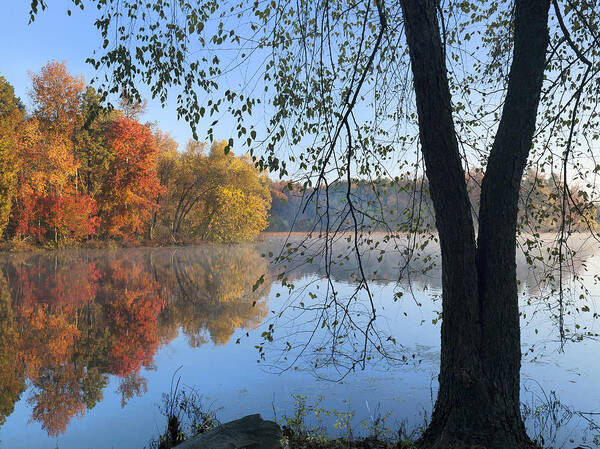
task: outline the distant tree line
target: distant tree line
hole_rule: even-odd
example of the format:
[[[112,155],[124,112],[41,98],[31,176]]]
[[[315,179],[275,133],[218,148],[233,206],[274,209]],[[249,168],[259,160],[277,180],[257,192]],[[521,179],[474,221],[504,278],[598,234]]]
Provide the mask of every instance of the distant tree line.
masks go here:
[[[248,157],[234,156],[225,142],[216,142],[209,148],[206,144],[190,141],[183,152],[177,151],[177,143],[154,123],[139,123],[145,105],[122,100],[119,109],[104,108],[95,90],[85,84],[83,78],[71,75],[63,63],[51,62],[31,76],[30,94],[32,109],[29,113],[4,77],[0,77],[0,238],[26,240],[39,244],[77,242],[93,239],[131,240],[160,238],[165,240],[202,239],[221,241],[250,240],[266,227],[270,199],[267,176],[259,173]]]
[[[408,179],[404,176],[393,179],[353,180],[349,190],[346,180],[332,183],[318,192],[312,187],[306,187],[302,184],[282,181],[271,183],[272,206],[267,230],[273,232],[293,231],[304,232],[325,230],[327,219],[331,224],[337,222],[340,230],[352,230],[347,196],[349,191],[357,214],[360,218],[360,229],[376,231],[406,232],[419,230],[424,232],[433,231],[435,218],[429,191],[429,184],[426,178]],[[561,213],[565,190],[562,180],[551,173],[539,173],[531,170],[525,174],[521,187],[519,206],[519,227],[523,233],[549,232],[558,230],[562,221]],[[572,184],[567,187],[565,225],[572,231],[596,230],[600,221],[600,206],[591,201],[585,188]],[[482,169],[474,169],[467,174],[467,187],[474,217],[478,216]]]

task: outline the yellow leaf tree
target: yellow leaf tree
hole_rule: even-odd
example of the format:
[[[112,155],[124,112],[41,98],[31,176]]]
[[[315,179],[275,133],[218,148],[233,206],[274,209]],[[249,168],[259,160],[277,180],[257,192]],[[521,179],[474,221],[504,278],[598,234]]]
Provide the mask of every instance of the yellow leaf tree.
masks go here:
[[[0,76],[0,239],[8,223],[17,184],[18,152],[18,130],[24,119],[23,107],[19,100],[15,97],[13,87],[6,81],[4,77]]]

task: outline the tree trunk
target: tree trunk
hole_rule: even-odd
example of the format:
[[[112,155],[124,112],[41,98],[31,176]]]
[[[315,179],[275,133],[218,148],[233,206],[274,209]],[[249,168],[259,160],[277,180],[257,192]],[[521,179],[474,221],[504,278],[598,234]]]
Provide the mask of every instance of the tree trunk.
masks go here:
[[[442,259],[442,297],[441,359],[438,396],[430,425],[418,443],[422,448],[488,448],[492,449],[529,448],[534,446],[527,436],[520,414],[520,333],[517,292],[515,252],[517,205],[520,181],[531,145],[542,84],[548,35],[547,27],[549,0],[516,0],[514,50],[505,106],[482,186],[479,234],[477,244],[455,130],[443,48],[436,10],[436,0],[401,0],[414,81],[421,142],[439,234]]]
[[[511,421],[511,417],[520,415],[520,377],[521,355],[519,315],[516,270],[516,230],[520,185],[532,142],[546,62],[546,52],[549,40],[547,24],[550,0],[524,0],[517,3],[516,11],[513,60],[509,76],[509,83],[502,116],[491,151],[482,185],[479,219],[478,252],[478,276],[482,323],[482,360],[484,371],[492,387],[490,391],[492,402],[499,414],[506,415],[505,421],[511,423],[513,432],[525,432],[522,422]]]

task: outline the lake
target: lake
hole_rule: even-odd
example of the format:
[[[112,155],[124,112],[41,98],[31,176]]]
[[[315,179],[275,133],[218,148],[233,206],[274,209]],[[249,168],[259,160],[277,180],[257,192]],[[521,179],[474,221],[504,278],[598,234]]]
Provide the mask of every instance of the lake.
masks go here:
[[[295,252],[299,239],[286,247],[284,237],[274,236],[253,244],[107,250],[76,250],[45,254],[0,255],[0,448],[76,449],[142,448],[165,427],[159,408],[163,393],[168,393],[177,377],[184,388],[194,388],[222,421],[260,412],[267,420],[293,414],[296,395],[304,395],[324,409],[355,412],[351,421],[357,430],[380,414],[387,417],[387,426],[414,428],[425,424],[435,399],[439,355],[440,269],[427,263],[437,260],[435,245],[421,251],[421,261],[409,262],[387,243],[364,253],[363,268],[374,279],[369,284],[370,300],[366,289],[356,290],[356,264],[342,240],[334,245],[334,262],[327,281],[319,241],[306,242]],[[598,338],[600,251],[599,243],[581,238],[576,241],[579,249],[564,277],[567,288],[561,298],[556,288],[556,269],[542,265],[532,268],[521,260],[518,270],[522,316],[522,398],[530,435],[541,435],[556,447],[593,446],[600,403],[600,345]],[[371,322],[371,299],[378,314],[367,345],[361,331]],[[296,256],[293,262],[274,264],[268,261],[284,247],[284,253]],[[323,420],[335,435],[331,415]],[[339,306],[327,301],[335,290]]]

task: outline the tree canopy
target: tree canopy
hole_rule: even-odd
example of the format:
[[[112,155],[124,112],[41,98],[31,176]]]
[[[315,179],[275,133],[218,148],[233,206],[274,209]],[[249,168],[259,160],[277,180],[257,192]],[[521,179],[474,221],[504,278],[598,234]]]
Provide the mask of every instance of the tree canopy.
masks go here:
[[[63,63],[52,61],[31,75],[32,87],[30,91],[32,110],[28,115],[9,82],[0,77],[0,235],[6,239],[31,240],[40,244],[72,244],[94,239],[134,240],[156,238],[155,227],[160,228],[159,236],[164,243],[184,239],[230,241],[251,240],[266,227],[270,200],[267,177],[258,171],[247,157],[223,153],[228,143],[214,143],[209,155],[193,149],[180,153],[176,142],[155,123],[139,123],[144,107],[143,103],[121,99],[121,109],[106,108],[96,90],[87,86],[83,78],[71,75]],[[205,148],[205,144],[195,142],[190,148]]]
[[[4,77],[0,77],[0,238],[1,238],[8,223],[13,200],[15,195],[17,176],[17,167],[18,129],[22,121],[24,112],[24,108],[19,99],[15,97],[13,87],[8,83]]]

